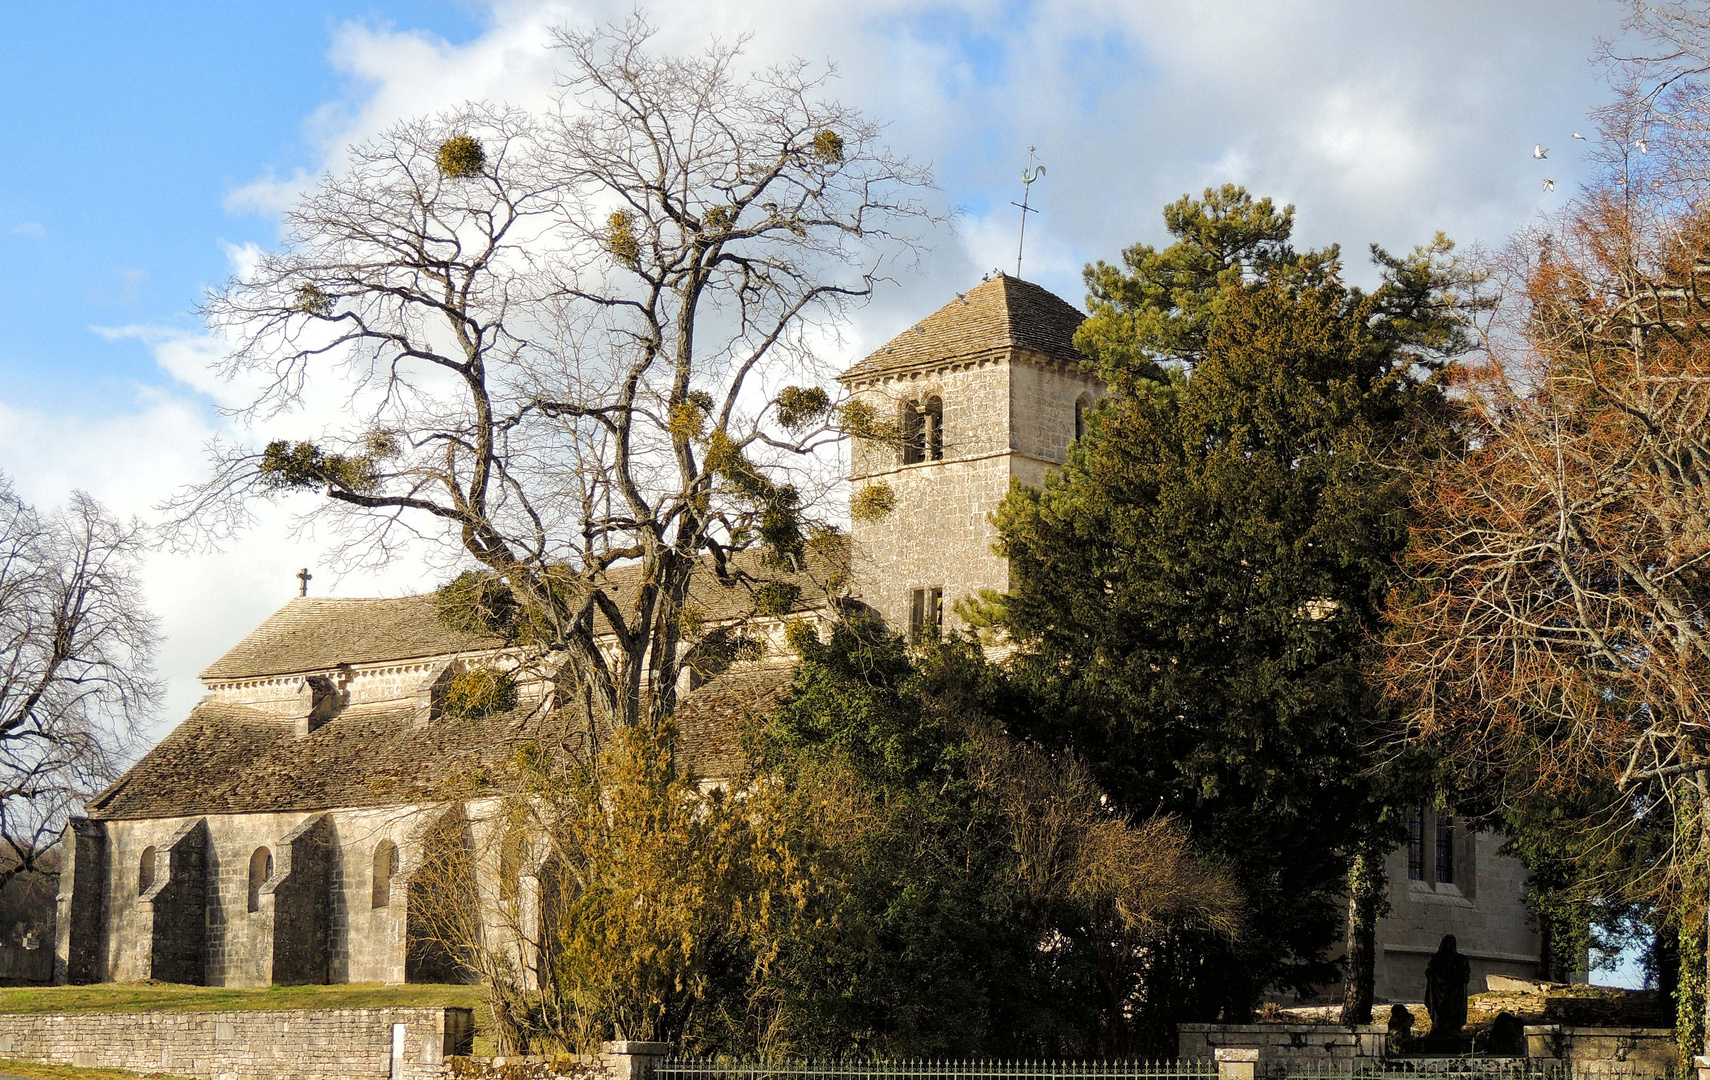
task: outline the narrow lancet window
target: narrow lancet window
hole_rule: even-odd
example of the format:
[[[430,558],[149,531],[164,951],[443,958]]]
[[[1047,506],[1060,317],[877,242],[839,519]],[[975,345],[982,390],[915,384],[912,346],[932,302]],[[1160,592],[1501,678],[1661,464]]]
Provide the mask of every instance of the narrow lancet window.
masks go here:
[[[398,855],[396,845],[388,840],[382,840],[375,850],[373,863],[371,907],[375,909],[386,908],[390,905],[391,881],[397,870]]]
[[[1408,876],[1411,881],[1423,881],[1425,877],[1424,811],[1421,806],[1414,809],[1409,824],[1408,849]]]
[[[901,404],[899,410],[899,430],[902,452],[902,464],[906,465],[918,463],[925,459],[925,429],[924,418],[916,403],[906,399]]]
[[[923,439],[925,460],[943,460],[944,443],[943,432],[943,400],[937,396],[927,398],[924,409],[924,424]]]
[[[263,887],[272,876],[273,868],[272,854],[268,848],[260,847],[253,852],[249,865],[247,900],[247,910],[252,913],[260,910],[260,900]]]
[[[147,892],[154,882],[156,873],[156,847],[150,846],[145,848],[139,861],[138,880],[138,892],[139,896]]]
[[[1455,862],[1454,845],[1455,837],[1454,818],[1445,812],[1437,817],[1436,828],[1436,882],[1440,884],[1453,884],[1455,880]]]

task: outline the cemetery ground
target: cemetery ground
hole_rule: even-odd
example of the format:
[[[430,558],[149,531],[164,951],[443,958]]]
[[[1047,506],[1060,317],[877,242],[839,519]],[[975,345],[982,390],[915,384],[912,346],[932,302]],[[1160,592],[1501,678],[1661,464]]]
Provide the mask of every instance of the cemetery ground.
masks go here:
[[[68,1066],[0,1059],[0,1080],[14,1080],[19,1077],[28,1080],[144,1080],[190,1080],[162,1073],[138,1073],[124,1070],[102,1069],[87,1069]]]

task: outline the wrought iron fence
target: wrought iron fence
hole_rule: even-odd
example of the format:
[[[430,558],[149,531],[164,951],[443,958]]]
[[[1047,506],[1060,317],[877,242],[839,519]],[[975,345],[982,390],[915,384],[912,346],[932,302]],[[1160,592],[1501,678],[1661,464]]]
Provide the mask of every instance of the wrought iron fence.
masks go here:
[[[1439,1057],[1435,1058],[1361,1058],[1337,1060],[1296,1061],[1277,1059],[1260,1062],[1259,1074],[1267,1080],[1673,1080],[1673,1071],[1638,1062],[1590,1061],[1567,1064],[1515,1058],[1463,1057]]]
[[[654,1065],[657,1080],[1215,1080],[1219,1072],[1212,1060],[1149,1061],[929,1060],[825,1060],[773,1059],[750,1060],[669,1057]],[[1265,1080],[1674,1080],[1672,1071],[1636,1063],[1596,1061],[1567,1065],[1523,1059],[1471,1058],[1365,1058],[1305,1061],[1272,1058],[1259,1064],[1258,1073]]]
[[[662,1080],[875,1080],[1215,1080],[1218,1074],[1215,1062],[1206,1060],[1162,1061],[896,1060],[735,1060],[704,1058],[667,1058],[654,1066],[654,1074]]]

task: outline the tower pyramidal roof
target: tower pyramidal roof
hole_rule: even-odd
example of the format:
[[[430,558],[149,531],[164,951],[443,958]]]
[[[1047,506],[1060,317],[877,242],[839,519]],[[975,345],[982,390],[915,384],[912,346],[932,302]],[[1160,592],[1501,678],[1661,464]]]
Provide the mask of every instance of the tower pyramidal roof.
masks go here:
[[[861,381],[881,375],[916,369],[998,349],[1023,348],[1074,363],[1085,358],[1073,347],[1073,335],[1086,316],[1071,304],[1038,285],[1001,273],[959,296],[844,372],[841,381]]]

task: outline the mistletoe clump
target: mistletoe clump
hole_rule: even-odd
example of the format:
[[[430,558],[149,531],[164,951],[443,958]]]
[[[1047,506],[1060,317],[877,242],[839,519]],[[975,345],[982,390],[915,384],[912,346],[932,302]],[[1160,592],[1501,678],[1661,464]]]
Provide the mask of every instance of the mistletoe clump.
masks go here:
[[[476,666],[454,673],[445,683],[439,703],[441,715],[459,719],[472,720],[510,711],[516,707],[518,696],[515,678],[509,673],[490,666]]]
[[[640,244],[635,234],[633,215],[626,211],[619,210],[612,213],[608,220],[608,228],[605,241],[608,249],[614,256],[627,265],[632,265],[638,262],[640,254]]]
[[[331,314],[333,307],[333,298],[314,283],[306,283],[299,286],[296,292],[294,308],[301,313],[324,318]]]
[[[756,612],[763,616],[781,616],[787,614],[794,609],[802,594],[800,586],[785,581],[767,581],[754,590],[753,598]]]
[[[480,143],[474,137],[460,133],[445,140],[438,149],[436,156],[436,164],[443,175],[450,178],[466,178],[480,175],[486,166],[486,155]]]
[[[815,387],[802,387],[790,386],[783,389],[778,396],[778,419],[781,425],[792,432],[800,432],[826,417],[832,408],[829,396],[825,390]]]
[[[851,498],[850,510],[852,519],[859,522],[873,522],[881,520],[894,510],[896,502],[895,492],[887,483],[879,482],[864,487]]]
[[[834,131],[827,129],[816,134],[813,144],[814,154],[820,161],[830,164],[841,163],[844,159],[844,139]]]

